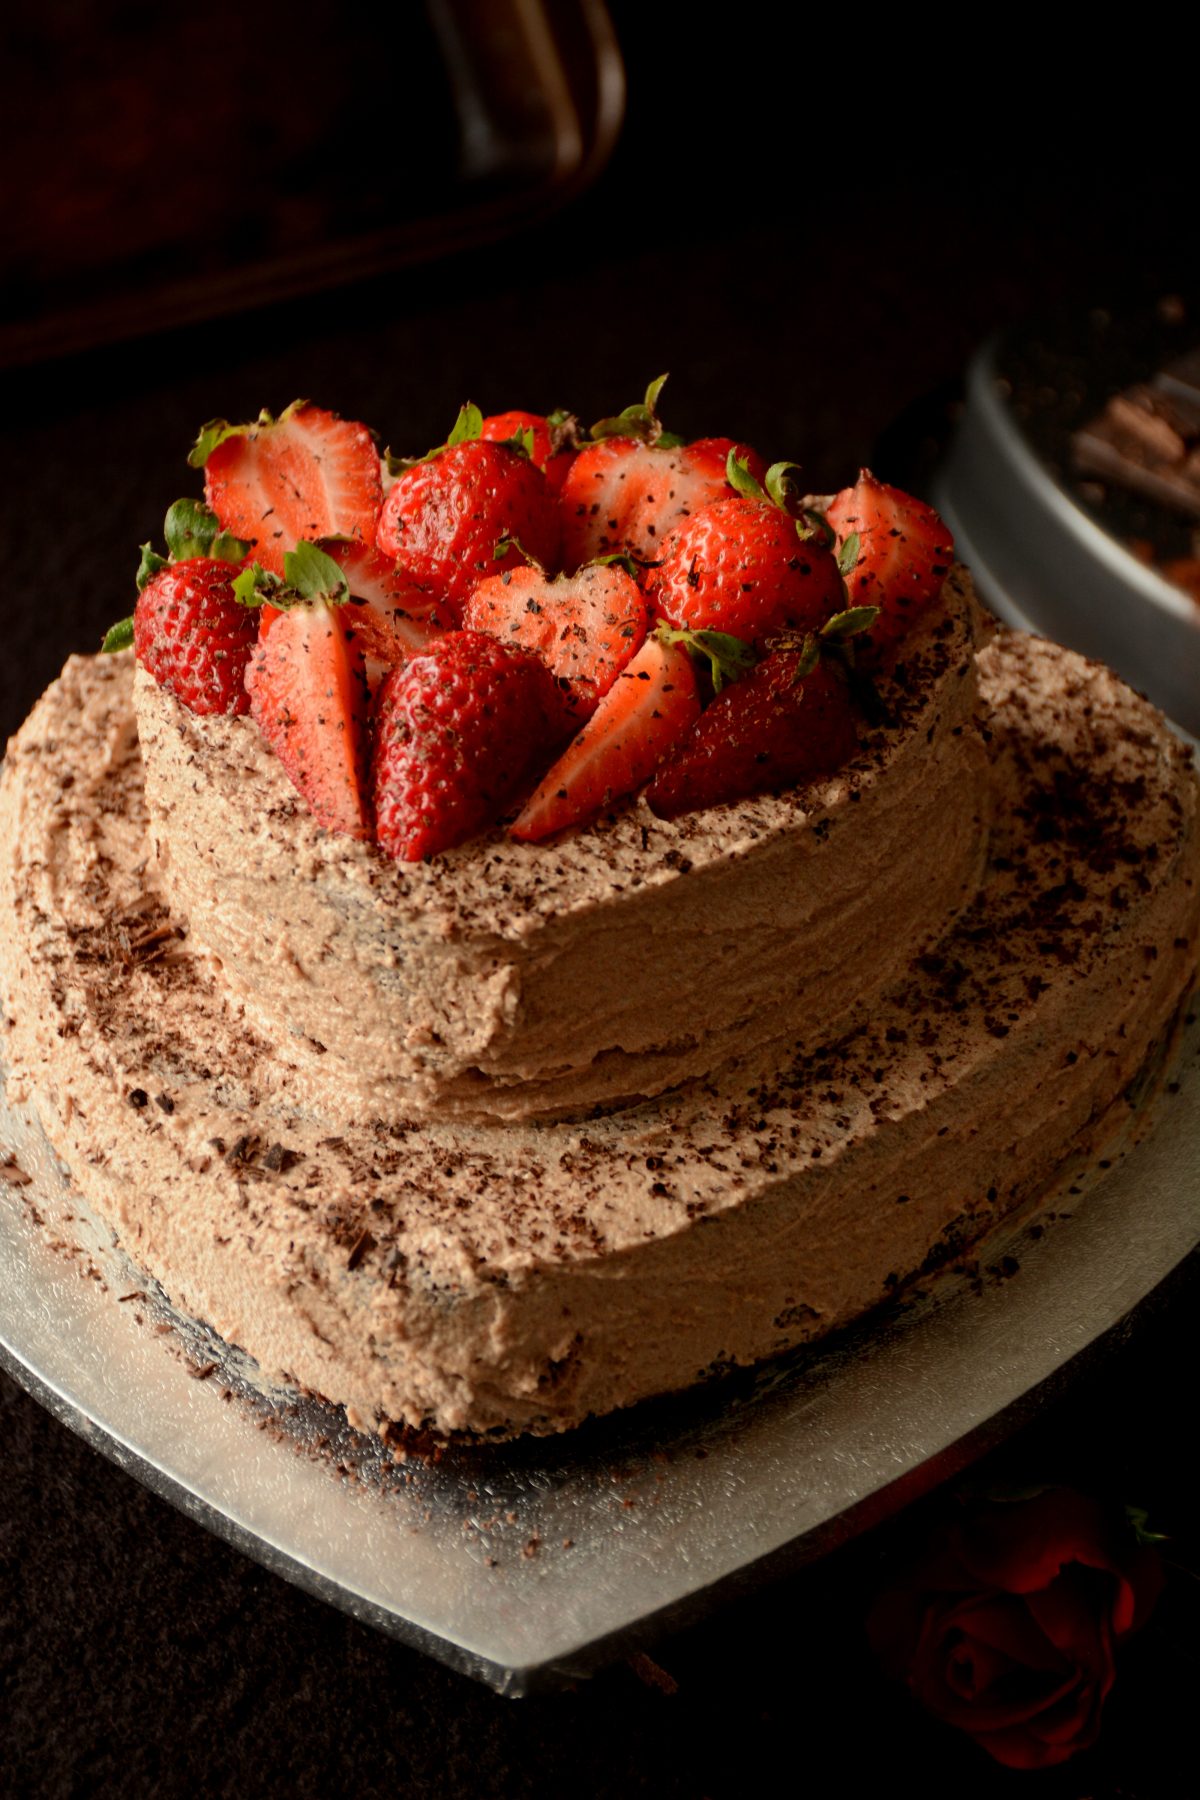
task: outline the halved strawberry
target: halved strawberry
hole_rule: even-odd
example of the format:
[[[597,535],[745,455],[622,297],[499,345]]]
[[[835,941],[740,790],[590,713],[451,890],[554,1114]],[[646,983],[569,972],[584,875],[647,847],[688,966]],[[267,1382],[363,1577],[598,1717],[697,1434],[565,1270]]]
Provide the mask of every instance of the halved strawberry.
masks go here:
[[[590,818],[595,812],[641,787],[652,775],[663,758],[686,736],[701,713],[697,681],[689,653],[682,646],[651,637],[619,676],[590,719],[542,781],[510,828],[513,837],[534,842]]]
[[[879,615],[869,634],[873,648],[879,650],[899,640],[908,629],[916,613],[935,599],[954,560],[953,537],[933,507],[878,480],[864,468],[855,486],[838,492],[827,510],[825,518],[836,535],[851,606],[878,606]]]
[[[800,649],[775,652],[719,693],[673,756],[660,768],[647,791],[646,800],[658,817],[671,818],[705,807],[783,790],[814,776],[835,771],[853,758],[858,748],[855,717],[845,678],[831,663],[819,661],[805,673],[812,654]]]
[[[375,546],[342,539],[325,539],[319,546],[343,571],[352,600],[344,609],[344,623],[355,637],[367,661],[368,678],[373,688],[385,670],[424,648],[443,631],[453,628],[454,621],[448,608]]]
[[[707,504],[733,495],[725,475],[725,459],[730,448],[760,468],[763,460],[730,440],[704,439],[699,446],[664,446],[623,438],[612,438],[583,447],[574,459],[562,485],[563,563],[569,569],[609,553],[626,552],[643,562],[657,559],[671,530]]]
[[[203,427],[189,458],[192,467],[204,467],[206,499],[225,529],[253,542],[256,559],[271,572],[282,575],[284,554],[302,541],[338,535],[373,544],[382,495],[378,450],[367,428],[302,401],[295,401],[276,420],[264,411],[254,423],[237,426],[216,419]]]
[[[283,612],[268,604],[262,607],[259,643],[245,676],[252,714],[318,823],[328,830],[363,839],[371,837],[366,764],[366,729],[368,690],[362,652],[343,618],[345,607],[318,602],[293,604]]]
[[[373,792],[379,844],[396,861],[416,861],[455,846],[493,822],[561,740],[561,711],[553,679],[538,657],[479,632],[455,631],[446,634],[386,677],[376,700]]]
[[[319,548],[334,560],[344,573],[352,599],[364,602],[383,615],[401,611],[413,618],[432,617],[438,613],[438,597],[430,588],[421,584],[403,567],[376,545],[335,537],[319,540]]]
[[[635,580],[617,565],[587,565],[576,574],[551,580],[539,569],[524,566],[480,582],[464,605],[464,628],[482,631],[537,653],[562,685],[571,713],[580,720],[590,715],[624,668],[640,648],[647,630],[647,607]]]
[[[666,375],[650,383],[644,400],[592,426],[592,441],[579,449],[562,483],[563,561],[568,570],[612,552],[626,552],[641,561],[654,561],[670,528],[700,507],[730,493],[725,469],[730,450],[749,463],[757,479],[765,476],[765,465],[757,453],[726,439],[708,438],[688,444],[664,430],[655,410]]]

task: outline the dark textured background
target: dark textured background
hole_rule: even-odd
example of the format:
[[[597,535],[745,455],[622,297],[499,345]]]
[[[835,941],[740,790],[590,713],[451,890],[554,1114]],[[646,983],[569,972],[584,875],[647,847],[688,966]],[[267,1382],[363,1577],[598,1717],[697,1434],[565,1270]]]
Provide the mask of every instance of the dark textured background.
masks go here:
[[[1197,276],[1182,119],[1153,92],[1123,93],[1125,46],[1114,46],[1104,101],[1080,90],[1073,43],[1029,36],[1011,16],[975,76],[926,29],[865,38],[849,21],[799,21],[781,38],[760,12],[719,36],[683,35],[684,9],[615,6],[632,75],[629,125],[614,162],[592,193],[557,221],[508,244],[336,294],[18,372],[5,378],[0,423],[4,648],[0,661],[0,730],[11,731],[69,650],[92,648],[106,623],[129,610],[136,548],[192,479],[182,459],[201,419],[280,407],[300,392],[373,424],[401,448],[436,443],[468,393],[487,408],[571,404],[587,419],[636,397],[650,374],[672,369],[665,409],[673,429],[727,432],[801,461],[815,490],[843,483],[891,424],[954,379],[981,336],[1057,302],[1115,306],[1185,287]],[[905,1775],[929,1794],[1180,1797],[1195,1790],[1191,1724],[1197,1680],[1198,1579],[1177,1569],[1151,1629],[1130,1649],[1099,1751],[1047,1778],[1007,1776],[914,1714],[876,1678],[862,1650],[861,1615],[872,1587],[906,1541],[907,1522],[655,1649],[681,1688],[668,1698],[619,1667],[573,1695],[507,1703],[290,1590],[143,1493],[0,1380],[0,1791],[22,1794],[361,1793],[742,1795],[785,1781],[813,1792],[875,1792]],[[1196,1567],[1196,1489],[1185,1455],[1196,1399],[1195,1284],[999,1456],[1001,1471],[1023,1478],[1063,1477],[1144,1505],[1174,1537],[1172,1562]],[[420,147],[405,143],[398,80],[395,182],[420,181]],[[305,9],[315,70],[333,9]],[[879,472],[892,475],[907,434],[886,437]]]

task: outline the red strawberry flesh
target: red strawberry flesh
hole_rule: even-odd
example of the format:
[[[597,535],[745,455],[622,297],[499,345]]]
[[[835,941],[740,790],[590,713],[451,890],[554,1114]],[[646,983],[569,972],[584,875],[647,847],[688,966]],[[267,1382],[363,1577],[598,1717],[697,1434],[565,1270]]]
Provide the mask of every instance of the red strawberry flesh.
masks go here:
[[[367,839],[371,834],[366,775],[366,726],[368,691],[362,654],[338,607],[297,605],[283,612],[264,606],[260,643],[245,677],[253,716],[318,823],[330,831]]]
[[[647,631],[646,604],[636,582],[619,566],[586,566],[574,575],[551,580],[528,566],[480,582],[465,604],[463,624],[469,629],[485,631],[505,642],[516,643],[538,654],[565,690],[571,711],[580,719],[588,716],[641,646]]]
[[[514,838],[533,842],[588,819],[598,811],[637,790],[650,778],[661,761],[689,732],[700,714],[700,701],[691,658],[682,646],[651,637],[619,676],[590,719],[548,773],[510,828]]]
[[[211,451],[205,464],[205,497],[225,530],[254,543],[254,557],[273,573],[283,575],[283,556],[301,541],[337,535],[373,543],[382,494],[378,452],[367,428],[311,405],[289,408],[276,422],[255,424],[231,433]]]
[[[845,581],[850,606],[876,606],[881,610],[869,634],[876,651],[901,639],[916,615],[938,595],[954,558],[953,538],[934,508],[896,488],[883,484],[864,468],[855,486],[841,491],[827,509],[826,518],[842,546],[857,534],[858,550]]]
[[[760,646],[775,634],[816,630],[846,603],[837,564],[825,545],[798,536],[795,521],[779,507],[735,494],[708,505],[675,528],[663,548],[661,564],[647,576],[647,593],[654,611],[674,626],[724,632]]]
[[[480,434],[482,438],[496,442],[511,441],[527,431],[533,433],[532,461],[544,473],[552,493],[558,495],[572,462],[574,450],[568,447],[554,450],[555,437],[545,416],[519,410],[511,410],[498,415],[492,415],[483,419]]]
[[[656,559],[671,528],[700,508],[731,493],[724,471],[729,448],[743,449],[726,439],[702,440],[695,445],[663,448],[630,438],[611,437],[581,448],[567,473],[561,492],[564,567],[571,569],[600,556],[625,551],[644,562]],[[756,470],[762,467],[761,459],[747,450]]]

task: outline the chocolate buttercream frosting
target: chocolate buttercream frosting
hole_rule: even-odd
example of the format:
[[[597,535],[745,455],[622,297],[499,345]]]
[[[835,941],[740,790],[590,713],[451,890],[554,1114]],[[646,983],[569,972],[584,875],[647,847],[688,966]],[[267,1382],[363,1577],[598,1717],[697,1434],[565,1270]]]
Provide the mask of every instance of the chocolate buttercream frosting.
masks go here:
[[[404,869],[314,828],[246,720],[193,720],[121,658],[71,660],[10,746],[0,783],[0,971],[7,1063],[88,1197],[177,1304],[250,1352],[268,1374],[345,1404],[353,1422],[478,1432],[550,1431],[810,1341],[873,1306],[918,1270],[967,1245],[1132,1117],[1162,1060],[1197,962],[1200,863],[1192,760],[1151,708],[1107,671],[1046,643],[1005,634],[986,645],[962,574],[885,689],[890,714],[850,769],[822,784],[663,825],[635,804],[545,850],[489,838],[426,866]]]

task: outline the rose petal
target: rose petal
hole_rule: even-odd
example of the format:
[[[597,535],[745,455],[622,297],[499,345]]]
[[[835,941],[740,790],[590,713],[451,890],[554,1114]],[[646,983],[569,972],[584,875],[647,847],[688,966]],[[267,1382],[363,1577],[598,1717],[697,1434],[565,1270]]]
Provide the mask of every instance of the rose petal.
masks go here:
[[[1028,1770],[1055,1766],[1069,1759],[1078,1747],[1074,1744],[1048,1744],[1031,1735],[1029,1731],[1019,1728],[994,1732],[987,1731],[974,1734],[976,1742],[999,1763],[1010,1768]]]
[[[1075,1748],[1083,1748],[1098,1736],[1103,1697],[1093,1683],[1082,1681],[1075,1689],[1032,1721],[1029,1729],[1038,1739],[1048,1744],[1069,1743]]]
[[[1056,1656],[1052,1669],[1038,1669],[964,1633],[960,1627],[944,1620],[940,1639],[931,1635],[921,1655],[914,1657],[906,1679],[913,1694],[931,1713],[966,1731],[995,1730],[1033,1720],[1067,1696],[1078,1683],[1078,1671]],[[1018,1645],[1023,1635],[1019,1617],[1023,1603],[1011,1597],[999,1597],[990,1604],[984,1624],[989,1638],[1004,1638]],[[963,1661],[969,1661],[980,1678],[975,1692],[964,1691]],[[1008,1608],[1018,1618],[1006,1623],[993,1616],[993,1609]],[[1038,1631],[1027,1623],[1042,1655],[1049,1647]],[[986,1673],[991,1678],[986,1688],[981,1679]]]
[[[980,1585],[1023,1595],[1046,1587],[1064,1565],[1079,1563],[1105,1572],[1125,1587],[1122,1560],[1112,1541],[1113,1534],[1106,1514],[1097,1501],[1066,1488],[1049,1489],[1022,1502],[994,1505],[955,1533],[954,1546],[963,1563]],[[1113,1603],[1124,1613],[1128,1604],[1126,1595],[1117,1595]]]
[[[947,1618],[961,1630],[1002,1652],[1021,1665],[1037,1671],[1059,1674],[1070,1667],[1054,1644],[1039,1627],[1024,1599],[996,1595],[961,1603]]]
[[[1067,1661],[1097,1679],[1103,1696],[1110,1690],[1113,1678],[1112,1637],[1108,1620],[1109,1578],[1075,1566],[1067,1569],[1042,1591],[1027,1595],[1024,1602],[1033,1621]]]

